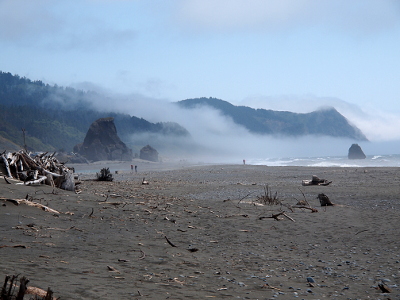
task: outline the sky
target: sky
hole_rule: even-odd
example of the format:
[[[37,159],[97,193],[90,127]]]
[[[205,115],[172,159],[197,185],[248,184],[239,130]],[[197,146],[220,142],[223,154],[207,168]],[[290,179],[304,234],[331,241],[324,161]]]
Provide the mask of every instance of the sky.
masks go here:
[[[62,1],[40,0],[0,0],[0,70],[47,83],[84,89],[92,89],[120,97],[111,104],[137,116],[157,121],[171,115],[163,111],[153,114],[163,104],[196,97],[215,97],[235,104],[259,108],[306,112],[325,106],[333,106],[366,134],[372,142],[400,141],[400,2],[396,0],[158,0],[77,0]]]

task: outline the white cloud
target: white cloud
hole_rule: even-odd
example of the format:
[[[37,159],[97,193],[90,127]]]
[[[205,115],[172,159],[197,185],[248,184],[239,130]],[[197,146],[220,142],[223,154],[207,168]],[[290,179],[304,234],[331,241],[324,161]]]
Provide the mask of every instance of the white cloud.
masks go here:
[[[296,16],[296,12],[302,9],[301,1],[286,1],[288,0],[273,1],[255,0],[253,1],[229,0],[209,1],[199,0],[182,1],[179,13],[183,21],[190,23],[195,23],[200,26],[205,27],[223,29],[246,27],[250,27],[262,25],[272,26],[276,24],[280,26],[285,24]]]
[[[49,8],[52,6],[52,1],[46,0],[28,1],[30,0],[2,0],[0,3],[0,36],[3,41],[7,40],[12,41],[20,41],[24,39],[31,41],[45,34],[49,34],[57,30],[61,23],[62,25],[62,20],[58,20],[51,12]]]
[[[257,29],[261,31],[270,31],[274,32],[289,29],[297,29],[303,26],[312,27],[321,26],[329,30],[335,27],[348,32],[363,33],[369,33],[389,29],[395,26],[399,26],[399,3],[395,1],[355,0],[351,1],[341,0],[323,0],[319,1],[309,0],[254,0],[250,1],[244,0],[181,0],[177,10],[177,17],[183,24],[190,28],[200,30],[214,30],[227,31],[241,29]]]
[[[109,22],[112,18],[106,18],[96,6],[96,4],[89,1],[70,3],[71,4],[46,0],[28,1],[30,0],[2,0],[0,3],[0,39],[4,42],[25,46],[40,46],[46,49],[55,51],[76,49],[89,51],[93,52],[100,48],[120,46],[135,39],[137,34],[136,31],[128,27],[120,27],[113,21]]]

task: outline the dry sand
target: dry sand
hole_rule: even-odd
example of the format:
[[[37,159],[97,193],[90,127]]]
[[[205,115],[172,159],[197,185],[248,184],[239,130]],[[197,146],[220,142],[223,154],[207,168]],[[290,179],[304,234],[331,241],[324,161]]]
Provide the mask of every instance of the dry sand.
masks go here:
[[[28,195],[36,201],[62,212],[55,214],[24,205],[17,206],[8,201],[0,200],[0,276],[22,274],[30,279],[30,285],[45,289],[50,286],[58,298],[65,299],[341,299],[400,299],[400,177],[398,168],[333,168],[277,167],[238,165],[191,166],[166,164],[140,164],[138,174],[128,171],[114,172],[118,166],[113,164],[114,182],[96,182],[94,173],[81,174],[81,193],[77,194],[44,186],[20,186],[0,180],[0,196],[13,199],[24,198]],[[257,205],[257,196],[262,196],[266,185],[285,205],[261,205]],[[333,181],[329,186],[301,186],[302,179],[311,179],[312,174]],[[305,198],[319,212],[297,209],[291,211],[286,205],[293,205]],[[332,207],[320,207],[317,197],[318,193],[325,193],[336,205]],[[269,216],[283,209],[295,222],[283,217],[279,222]],[[392,293],[384,293],[377,287],[382,282],[390,289]],[[149,185],[141,185],[143,177],[149,181]],[[89,166],[76,166],[77,170],[84,170]]]

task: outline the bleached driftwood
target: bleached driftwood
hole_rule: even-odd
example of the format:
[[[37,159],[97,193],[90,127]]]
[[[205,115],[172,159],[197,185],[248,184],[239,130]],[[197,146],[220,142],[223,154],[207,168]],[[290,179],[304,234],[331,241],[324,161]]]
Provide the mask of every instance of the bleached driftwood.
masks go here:
[[[47,179],[47,176],[39,176],[39,178],[37,179],[32,180],[19,183],[15,183],[18,185],[34,185],[39,184]]]
[[[12,199],[8,198],[0,197],[0,200],[3,200],[11,202],[16,205],[24,204],[30,206],[39,208],[47,212],[58,214],[60,214],[60,212],[56,210],[42,204],[24,199]]]
[[[49,287],[47,291],[36,287],[28,287],[29,280],[24,276],[20,278],[18,287],[17,281],[18,275],[10,276],[6,275],[2,288],[0,290],[1,293],[0,298],[3,299],[14,299],[21,300],[25,298],[24,295],[34,295],[36,299],[55,300],[60,299],[53,296],[53,292]],[[32,299],[34,298],[29,298]]]
[[[12,177],[9,164],[7,159],[5,155],[3,153],[1,156],[3,160],[7,173],[8,178],[9,177]]]
[[[56,174],[58,173],[51,172],[45,169],[41,170],[47,175],[52,175],[54,177],[59,177],[63,176],[60,174]]]
[[[55,157],[55,153],[47,155],[47,152],[34,156],[28,154],[23,150],[12,153],[2,153],[1,156],[0,164],[3,163],[7,173],[8,178],[12,178],[24,181],[24,185],[29,185],[46,183],[46,184],[67,190],[75,191],[75,183],[73,173],[73,171],[58,161]]]
[[[52,300],[56,300],[59,298],[54,297],[53,294],[52,290],[50,288],[46,291],[42,289],[35,287],[27,287],[26,292],[25,294],[30,295],[34,295],[41,298],[46,299]]]
[[[292,208],[307,209],[312,211],[310,212],[318,212],[318,209],[313,208],[313,207],[302,205],[297,205],[295,206],[291,206]]]

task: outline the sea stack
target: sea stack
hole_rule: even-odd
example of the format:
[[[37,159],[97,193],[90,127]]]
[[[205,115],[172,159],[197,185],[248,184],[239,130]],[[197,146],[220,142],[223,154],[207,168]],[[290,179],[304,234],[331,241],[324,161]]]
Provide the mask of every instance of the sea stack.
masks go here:
[[[140,150],[140,159],[156,162],[158,162],[158,154],[157,150],[153,148],[149,145],[148,145],[144,147]]]
[[[132,152],[119,138],[114,122],[114,118],[110,117],[111,118],[101,118],[92,123],[87,133],[83,143],[75,146],[74,151],[85,157],[87,159],[91,161],[95,161],[110,160],[131,161],[133,157]]]
[[[350,148],[349,147],[348,155],[348,159],[365,159],[366,157],[366,156],[361,148],[358,144],[352,144]]]

